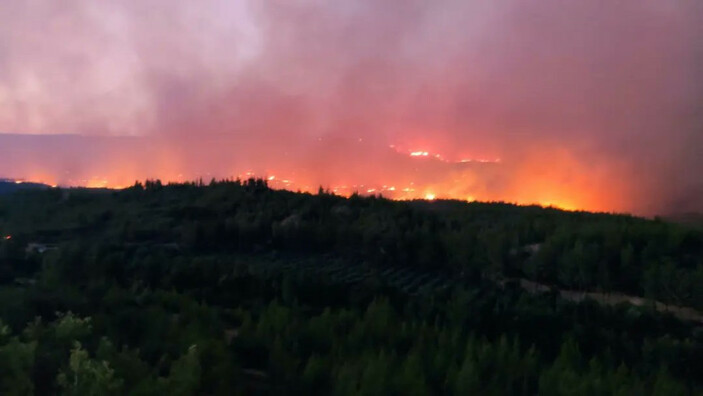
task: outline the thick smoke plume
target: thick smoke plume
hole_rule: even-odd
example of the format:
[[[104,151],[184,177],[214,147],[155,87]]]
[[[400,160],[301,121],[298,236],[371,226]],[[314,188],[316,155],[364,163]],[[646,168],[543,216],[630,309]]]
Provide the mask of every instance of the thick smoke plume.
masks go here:
[[[571,208],[635,212],[641,214],[703,210],[703,18],[703,3],[697,0],[589,1],[343,0],[204,0],[193,2],[126,0],[107,2],[83,0],[11,0],[0,2],[0,131],[15,134],[77,134],[85,137],[0,136],[0,175],[42,179],[53,183],[119,185],[147,177],[170,179],[254,174],[289,179],[284,187],[314,190],[319,184],[348,193],[354,189],[405,198],[430,196],[550,204]],[[427,156],[410,157],[411,152],[428,152]]]

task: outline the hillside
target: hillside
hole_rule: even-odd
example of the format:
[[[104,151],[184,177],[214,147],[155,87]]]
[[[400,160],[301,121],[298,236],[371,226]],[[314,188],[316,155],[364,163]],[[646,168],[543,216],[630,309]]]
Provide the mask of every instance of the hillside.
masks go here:
[[[46,189],[50,187],[44,184],[38,183],[23,182],[19,183],[13,180],[5,179],[0,179],[0,194],[5,194],[12,193],[17,191],[33,189]]]
[[[697,213],[685,213],[673,214],[663,217],[668,221],[674,222],[698,228],[703,229],[703,213]]]
[[[342,198],[322,191],[316,195],[270,190],[263,180],[171,185],[151,182],[120,191],[70,189],[28,190],[0,197],[0,317],[7,328],[0,352],[12,366],[0,383],[45,395],[62,389],[62,381],[79,376],[87,388],[112,392],[210,394],[246,393],[335,394],[369,394],[371,389],[398,394],[534,393],[633,394],[680,394],[703,391],[703,335],[696,320],[664,312],[653,301],[694,311],[703,311],[703,232],[681,225],[620,215],[584,213],[498,203],[428,202],[397,202],[375,197]],[[632,297],[645,301],[639,307],[628,303]]]

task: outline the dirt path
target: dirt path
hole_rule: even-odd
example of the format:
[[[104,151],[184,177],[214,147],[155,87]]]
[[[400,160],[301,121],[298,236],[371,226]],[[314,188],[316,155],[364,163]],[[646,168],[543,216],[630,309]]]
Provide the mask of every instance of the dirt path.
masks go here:
[[[609,293],[585,292],[563,289],[555,289],[547,285],[523,279],[510,279],[507,281],[517,281],[523,289],[531,293],[541,293],[553,290],[558,291],[560,297],[568,301],[579,302],[589,299],[605,305],[616,305],[625,303],[637,306],[653,305],[657,311],[669,313],[682,320],[698,322],[703,324],[703,314],[692,308],[667,305],[658,301],[654,301],[640,297],[627,295],[619,293]],[[505,280],[500,283],[504,284]]]

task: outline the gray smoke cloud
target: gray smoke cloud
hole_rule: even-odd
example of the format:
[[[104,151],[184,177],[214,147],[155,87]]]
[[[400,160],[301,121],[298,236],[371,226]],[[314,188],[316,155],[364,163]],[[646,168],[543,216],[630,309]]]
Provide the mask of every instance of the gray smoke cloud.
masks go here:
[[[176,173],[238,174],[243,169],[289,169],[308,184],[422,182],[447,192],[448,196],[528,202],[573,202],[576,207],[636,212],[645,214],[703,209],[703,43],[703,3],[697,0],[645,1],[522,1],[408,0],[166,1],[11,0],[0,3],[0,131],[16,133],[140,136],[158,148],[128,155],[132,177],[157,174],[170,165]],[[500,169],[462,169],[412,161],[383,151],[391,145],[440,153],[447,158],[502,158]],[[103,156],[93,154],[80,164],[94,172]],[[14,161],[32,160],[31,169],[41,168],[41,156],[13,156]],[[19,172],[28,167],[15,163],[0,170]],[[101,168],[116,167],[117,158]]]

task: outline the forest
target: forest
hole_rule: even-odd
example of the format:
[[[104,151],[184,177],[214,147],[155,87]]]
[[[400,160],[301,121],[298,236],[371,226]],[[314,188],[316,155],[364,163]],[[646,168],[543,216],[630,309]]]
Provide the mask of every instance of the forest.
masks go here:
[[[496,202],[422,201],[392,201],[379,196],[338,197],[321,188],[317,194],[273,190],[261,179],[167,184],[153,179],[120,191],[58,188],[24,189],[0,195],[0,394],[131,395],[331,394],[338,395],[526,394],[563,395],[703,395],[703,230],[694,226],[617,214],[577,212]]]

